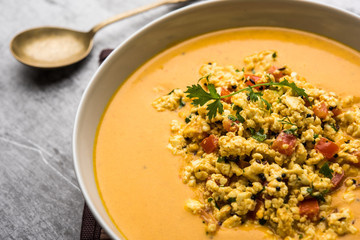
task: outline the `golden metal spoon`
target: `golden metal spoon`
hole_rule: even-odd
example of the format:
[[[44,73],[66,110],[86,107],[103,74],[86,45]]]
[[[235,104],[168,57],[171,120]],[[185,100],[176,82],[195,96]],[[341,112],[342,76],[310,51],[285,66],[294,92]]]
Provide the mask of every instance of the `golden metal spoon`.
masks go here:
[[[33,67],[50,69],[67,66],[75,63],[85,58],[90,52],[93,46],[93,37],[102,28],[110,24],[120,20],[137,14],[165,4],[185,2],[190,0],[163,0],[117,15],[102,22],[93,27],[89,32],[82,32],[69,29],[54,27],[42,27],[30,29],[20,33],[13,38],[10,44],[10,48],[13,55],[17,60],[25,64]]]

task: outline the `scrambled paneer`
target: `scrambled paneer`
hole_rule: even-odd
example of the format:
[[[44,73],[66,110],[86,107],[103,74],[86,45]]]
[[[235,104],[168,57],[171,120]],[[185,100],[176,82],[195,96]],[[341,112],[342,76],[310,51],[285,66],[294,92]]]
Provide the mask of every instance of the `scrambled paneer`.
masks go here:
[[[167,95],[156,99],[152,104],[158,111],[169,110],[178,110],[182,120],[172,120],[171,125],[171,135],[168,147],[174,154],[183,156],[185,166],[181,171],[182,181],[198,191],[197,198],[186,201],[185,208],[203,219],[207,233],[214,234],[220,227],[235,228],[245,223],[259,224],[269,227],[277,237],[289,240],[294,239],[336,239],[339,235],[352,234],[358,231],[353,225],[354,217],[349,209],[336,209],[331,205],[333,192],[342,185],[346,177],[359,175],[356,167],[360,167],[360,110],[356,105],[356,97],[339,98],[336,94],[314,87],[286,66],[278,66],[276,51],[264,51],[246,58],[242,69],[231,66],[224,67],[210,62],[200,68],[201,77],[197,84],[187,87],[186,91],[175,89]],[[350,202],[354,200],[355,181],[347,178],[344,184],[346,186],[345,197]]]

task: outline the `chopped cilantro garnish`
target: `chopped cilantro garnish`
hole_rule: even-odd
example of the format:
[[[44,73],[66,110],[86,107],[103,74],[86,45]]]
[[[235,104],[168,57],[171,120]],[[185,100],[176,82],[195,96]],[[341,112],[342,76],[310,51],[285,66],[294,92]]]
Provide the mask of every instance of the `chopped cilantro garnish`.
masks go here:
[[[284,132],[288,134],[293,134],[291,135],[297,136],[297,130],[299,129],[295,128],[289,128],[291,129],[287,129],[282,132]]]
[[[314,139],[312,143],[315,144],[316,142],[316,140],[319,136],[319,134],[314,134],[314,138],[313,136]]]
[[[320,168],[319,173],[323,174],[324,176],[330,179],[332,179],[333,175],[332,176],[333,171],[334,170],[330,169],[329,165],[327,162]]]
[[[208,104],[207,108],[208,112],[207,115],[210,119],[215,117],[217,113],[223,113],[223,107],[221,99],[225,98],[230,97],[244,91],[250,92],[248,94],[250,100],[255,102],[259,100],[266,105],[266,109],[269,110],[271,109],[271,104],[262,98],[263,94],[260,92],[255,92],[253,89],[260,86],[275,86],[290,87],[295,95],[302,97],[304,97],[309,100],[307,95],[304,89],[297,87],[295,83],[291,83],[286,80],[284,80],[280,82],[270,82],[257,84],[244,88],[225,96],[221,96],[217,93],[214,85],[212,84],[207,85],[209,92],[207,92],[198,84],[187,87],[186,93],[188,98],[192,99],[192,104],[196,106],[200,105],[201,106],[212,100],[215,100],[210,104]]]
[[[208,82],[209,82],[209,78],[211,74],[209,74],[207,75],[202,77],[198,79],[198,84],[202,79],[206,79],[207,81]]]
[[[288,116],[287,116],[282,119],[277,121],[283,124],[284,125],[288,124],[289,125],[296,126],[296,124],[292,123]]]
[[[228,115],[228,119],[229,119],[234,122],[238,120],[235,116],[231,115]]]
[[[272,55],[273,58],[276,58],[277,56],[277,52],[274,52]]]
[[[250,131],[252,136],[251,137],[260,142],[262,142],[267,139],[267,135],[265,134],[264,133],[264,129],[261,128],[258,132],[254,131],[256,130],[252,128],[249,128]]]
[[[335,132],[338,132],[339,131],[339,127],[334,124],[328,124],[330,125],[332,129],[334,129]]]
[[[189,86],[188,85],[186,93],[188,93],[187,97],[192,99],[192,104],[196,106],[198,105],[202,106],[206,103],[211,100],[215,100],[215,101],[208,105],[207,108],[208,112],[207,114],[210,119],[216,116],[217,112],[222,113],[223,113],[223,106],[220,100],[221,96],[217,93],[214,85],[212,84],[208,84],[208,86],[209,92],[207,92],[198,84],[196,85]]]
[[[263,102],[266,106],[266,109],[269,110],[271,109],[271,104],[261,96],[263,96],[263,93],[261,92],[256,92],[252,90],[254,89],[250,88],[249,89],[248,92],[249,90],[248,97],[249,97],[251,101],[255,102],[259,100],[259,98],[262,104]]]
[[[169,95],[173,93],[174,93],[174,92],[176,88],[172,90],[166,95]]]
[[[310,195],[311,196],[315,198],[319,201],[321,201],[325,202],[325,198],[324,197],[328,192],[328,190],[324,190],[323,192],[318,192],[314,193],[314,189],[312,187],[308,187],[310,188],[307,188],[307,191]]]
[[[242,123],[246,122],[245,121],[245,120],[240,114],[240,113],[243,109],[240,107],[236,105],[234,105],[233,108],[234,111],[236,111],[236,116],[238,121]]]
[[[226,201],[229,203],[231,203],[236,202],[236,198],[234,197],[235,198],[230,198]]]
[[[185,106],[186,104],[183,100],[182,96],[181,98],[180,96],[179,104],[179,108],[181,108]]]
[[[282,119],[277,121],[279,122],[283,125],[288,125],[295,126],[295,128],[292,127],[292,128],[284,130],[285,133],[295,135],[296,137],[298,128],[296,124],[292,123],[288,116],[286,117],[285,117]]]

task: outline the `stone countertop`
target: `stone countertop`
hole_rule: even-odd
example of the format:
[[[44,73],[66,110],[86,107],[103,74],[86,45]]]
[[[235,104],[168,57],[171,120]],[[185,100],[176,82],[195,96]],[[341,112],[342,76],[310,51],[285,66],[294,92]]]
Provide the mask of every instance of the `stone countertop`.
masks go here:
[[[149,3],[154,0],[105,0],[101,1],[89,0],[48,0],[14,1],[0,0],[0,5],[3,10],[0,19],[2,26],[0,30],[0,47],[2,54],[0,61],[0,97],[1,107],[0,122],[0,239],[78,239],[80,235],[81,220],[84,201],[75,176],[72,159],[72,134],[76,111],[82,94],[92,76],[98,68],[98,57],[102,49],[114,48],[142,26],[155,19],[183,5],[167,5],[119,22],[106,28],[96,35],[94,48],[90,56],[80,63],[64,69],[48,71],[33,69],[18,63],[12,56],[9,50],[9,42],[16,33],[29,28],[45,25],[68,27],[85,31],[105,19],[114,15]],[[315,0],[321,2],[339,7],[360,15],[360,0]]]

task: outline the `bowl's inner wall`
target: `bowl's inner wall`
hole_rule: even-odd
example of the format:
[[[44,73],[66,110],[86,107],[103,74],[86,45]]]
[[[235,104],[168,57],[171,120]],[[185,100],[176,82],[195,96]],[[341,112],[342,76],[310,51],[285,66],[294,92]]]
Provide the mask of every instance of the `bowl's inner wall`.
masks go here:
[[[78,111],[74,133],[74,158],[77,177],[85,198],[95,216],[109,234],[114,238],[122,239],[121,235],[111,221],[103,206],[97,190],[93,168],[93,146],[97,127],[104,110],[115,91],[126,78],[141,65],[153,56],[176,43],[198,35],[218,30],[246,26],[271,26],[292,28],[315,33],[331,38],[344,43],[360,52],[360,18],[351,14],[335,9],[314,3],[303,1],[276,0],[272,1],[266,0],[221,0],[219,1],[203,2],[193,6],[179,10],[148,25],[116,49],[112,55],[106,60],[95,75],[85,92]]]

